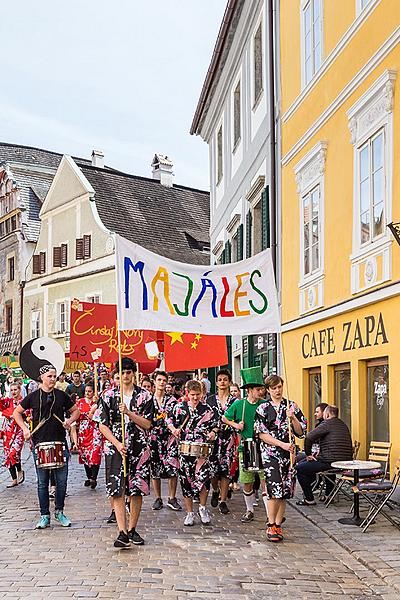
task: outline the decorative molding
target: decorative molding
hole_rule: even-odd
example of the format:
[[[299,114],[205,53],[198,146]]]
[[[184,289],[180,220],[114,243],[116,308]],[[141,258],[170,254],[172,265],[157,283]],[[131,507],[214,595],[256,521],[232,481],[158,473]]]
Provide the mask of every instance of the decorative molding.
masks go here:
[[[235,213],[229,222],[226,227],[226,231],[229,233],[231,233],[239,226],[241,218],[241,216],[239,213]]]
[[[377,274],[377,263],[376,258],[377,257],[373,256],[366,261],[365,266],[364,275],[365,287],[372,285],[376,282]]]
[[[338,95],[313,123],[311,127],[305,132],[285,155],[281,158],[281,165],[286,166],[332,116],[360,85],[374,70],[394,48],[400,41],[400,25],[393,32],[390,36],[378,50],[345,87],[341,91]]]
[[[246,195],[246,199],[251,203],[252,202],[256,199],[258,200],[261,193],[265,186],[265,176],[261,175],[257,177],[257,178]]]
[[[370,6],[366,7],[358,17],[353,22],[331,52],[323,61],[320,67],[308,84],[297,97],[282,117],[282,122],[285,123],[290,119],[305,99],[308,94],[313,90],[316,85],[321,79],[331,65],[345,48],[364,23],[364,22],[372,11],[381,0],[373,0]]]
[[[324,302],[324,282],[325,276],[323,272],[316,274],[308,281],[299,285],[299,310],[300,314],[304,314],[322,307]]]
[[[222,240],[219,240],[215,245],[213,249],[212,250],[212,254],[213,252],[214,256],[219,256],[223,249],[224,244]]]
[[[322,141],[312,148],[308,154],[300,160],[294,168],[298,194],[302,195],[311,187],[317,183],[325,171],[327,147],[327,142]]]
[[[393,109],[394,85],[397,73],[395,70],[386,70],[375,82],[356,102],[347,112],[351,141],[352,145],[358,145],[363,140],[368,137],[378,128],[382,121],[386,121],[388,113],[391,113]]]
[[[357,256],[351,260],[351,293],[356,294],[375,286],[383,283],[391,279],[391,251],[392,241],[384,240],[377,248],[374,244],[369,245],[364,251],[362,255]],[[378,258],[382,259],[380,269],[378,269]]]

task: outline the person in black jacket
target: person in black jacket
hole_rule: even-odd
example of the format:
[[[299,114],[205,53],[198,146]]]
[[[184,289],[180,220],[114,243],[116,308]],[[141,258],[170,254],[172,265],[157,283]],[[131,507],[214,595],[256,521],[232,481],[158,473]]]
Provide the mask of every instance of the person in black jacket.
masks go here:
[[[352,459],[352,444],[351,435],[347,426],[342,420],[338,418],[338,407],[329,405],[324,409],[324,421],[307,434],[305,441],[305,449],[306,459],[297,464],[297,479],[302,489],[304,496],[304,500],[296,502],[299,505],[316,505],[312,488],[317,473],[331,469],[331,463],[337,461],[344,461]],[[319,442],[320,448],[319,453],[317,457],[312,455],[312,445]],[[326,480],[326,493],[328,496],[333,486],[333,482]]]

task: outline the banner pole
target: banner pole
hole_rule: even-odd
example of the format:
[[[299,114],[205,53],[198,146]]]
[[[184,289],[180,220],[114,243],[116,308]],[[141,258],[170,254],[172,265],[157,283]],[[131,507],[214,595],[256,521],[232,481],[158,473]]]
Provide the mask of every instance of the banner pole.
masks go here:
[[[121,344],[121,337],[119,328],[117,323],[118,339],[118,352],[119,362],[118,360],[119,368],[119,380],[120,386],[119,384],[120,396],[120,402],[124,402],[123,394],[122,375],[122,367]],[[122,442],[125,446],[125,417],[123,413],[121,413],[121,424]],[[124,479],[127,474],[126,462],[126,458],[124,455],[122,458]]]
[[[95,398],[99,397],[98,396],[98,378],[97,363],[98,362],[94,361],[94,390]]]

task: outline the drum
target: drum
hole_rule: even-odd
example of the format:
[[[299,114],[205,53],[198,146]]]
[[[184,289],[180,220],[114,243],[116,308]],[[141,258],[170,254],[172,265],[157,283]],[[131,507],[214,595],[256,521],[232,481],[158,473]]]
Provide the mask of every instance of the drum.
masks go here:
[[[260,439],[247,438],[247,439],[242,440],[243,450],[243,466],[244,470],[251,471],[262,471],[263,469]]]
[[[64,454],[64,443],[57,441],[53,442],[43,442],[38,444],[35,448],[37,455],[37,468],[59,468],[63,467],[65,463]]]
[[[208,458],[211,453],[212,449],[212,444],[208,443],[198,442],[181,441],[179,445],[179,450],[182,455],[187,456],[197,457]]]

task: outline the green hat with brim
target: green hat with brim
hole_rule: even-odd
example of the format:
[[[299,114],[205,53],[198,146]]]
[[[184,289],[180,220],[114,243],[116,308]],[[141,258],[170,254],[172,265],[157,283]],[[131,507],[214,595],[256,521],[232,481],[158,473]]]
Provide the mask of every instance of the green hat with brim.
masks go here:
[[[251,387],[255,387],[264,386],[264,384],[261,367],[257,366],[255,367],[241,369],[241,377],[243,381],[243,386],[242,384],[241,389],[246,389]]]

